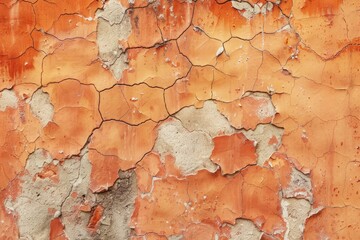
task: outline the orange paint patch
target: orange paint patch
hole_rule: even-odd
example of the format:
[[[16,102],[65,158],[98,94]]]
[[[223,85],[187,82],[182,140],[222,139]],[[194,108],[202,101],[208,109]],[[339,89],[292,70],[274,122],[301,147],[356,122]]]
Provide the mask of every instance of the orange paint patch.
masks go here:
[[[52,220],[50,224],[50,240],[68,240],[68,239],[65,234],[64,230],[64,226],[61,221],[60,218],[56,218]]]
[[[222,43],[218,40],[212,39],[207,36],[203,31],[195,26],[187,29],[177,40],[178,45],[181,53],[187,56],[191,63],[195,65],[215,65],[216,61],[216,55],[218,50],[222,47]]]
[[[180,54],[175,41],[171,41],[155,48],[147,49],[131,49],[128,51],[129,65],[128,69],[124,71],[123,76],[120,82],[126,84],[131,85],[139,83],[147,83],[149,86],[165,88],[171,86],[178,78],[185,77],[191,66],[189,62],[184,56]]]
[[[278,193],[280,189],[280,185],[273,172],[274,171],[257,166],[253,166],[240,171],[244,178],[244,182],[242,194],[243,204],[243,217],[247,219],[251,219],[255,225],[266,233],[274,234],[276,236],[280,237],[284,235],[286,228],[285,223],[282,219],[280,201]]]
[[[358,209],[349,206],[341,208],[326,208],[320,211],[319,213],[312,216],[306,221],[304,236],[305,239],[320,239],[324,237],[330,237],[336,239],[356,239],[360,237],[359,219],[358,217],[360,213],[359,209]]]
[[[6,200],[15,200],[18,195],[20,194],[21,190],[21,184],[20,180],[16,177],[5,190],[1,189],[0,194],[0,202],[1,200],[0,209],[0,217],[1,221],[0,234],[0,238],[2,239],[13,240],[17,240],[19,237],[19,231],[17,223],[18,221],[18,217],[17,213],[6,208],[4,204]]]
[[[64,40],[61,45],[56,48],[52,55],[47,55],[44,60],[43,67],[42,82],[45,86],[50,83],[55,83],[63,81],[65,79],[75,79],[82,83],[95,85],[96,89],[101,90],[113,86],[116,82],[116,81],[110,71],[104,68],[98,57],[98,48],[96,43],[80,38],[76,38],[74,39]]]
[[[150,192],[151,190],[153,178],[154,177],[159,175],[160,171],[164,171],[162,165],[160,161],[160,156],[157,154],[152,152],[146,155],[145,155],[143,159],[137,165],[135,170],[137,178],[137,184],[140,191],[145,193],[146,192]]]
[[[211,87],[213,79],[214,73],[214,69],[210,67],[206,66],[207,67],[192,67],[187,77],[177,80],[175,84],[169,88],[165,90],[165,102],[168,110],[170,114],[173,114],[185,106],[189,106],[193,104],[196,106],[200,105],[202,100],[203,101],[207,100],[211,98]]]
[[[45,165],[41,171],[42,172],[37,173],[36,176],[37,177],[39,177],[41,179],[49,178],[51,180],[55,183],[59,183],[58,168],[58,166],[53,164],[49,164]]]
[[[27,89],[15,88],[14,91],[17,96],[17,108],[7,107],[4,111],[0,111],[0,124],[2,128],[0,132],[0,176],[0,190],[3,190],[8,184],[11,181],[22,171],[26,163],[28,156],[34,149],[34,141],[39,137],[41,126],[39,120],[33,116],[29,105],[26,101]]]
[[[174,39],[178,38],[190,25],[192,18],[193,10],[195,3],[191,1],[173,0],[175,1],[160,0],[154,6],[154,11],[157,17],[158,25],[161,31],[162,37],[167,40]]]
[[[219,165],[223,174],[232,174],[237,171],[238,171],[247,166],[256,163],[257,153],[256,155],[254,142],[249,140],[245,137],[243,133],[239,133],[228,136],[218,136],[213,139],[214,144],[214,148],[211,155],[211,160],[215,163]]]
[[[152,192],[146,197],[137,197],[135,204],[135,210],[132,217],[132,224],[135,228],[137,234],[144,234],[148,232],[152,232],[166,236],[183,233],[190,234],[194,231],[202,231],[197,227],[190,224],[196,222],[210,224],[215,232],[220,232],[220,227],[224,222],[231,223],[235,223],[235,219],[243,217],[252,219],[263,230],[270,233],[279,232],[279,236],[285,232],[285,226],[280,216],[281,214],[279,198],[277,194],[279,189],[278,183],[271,171],[257,167],[251,167],[239,174],[229,177],[222,176],[219,171],[214,174],[208,172],[204,170],[200,171],[195,175],[180,179],[173,177],[162,178],[154,181],[154,186]],[[264,199],[258,196],[266,196]],[[246,204],[242,203],[246,200]]]
[[[92,33],[96,31],[96,28],[97,24],[95,20],[91,18],[87,19],[84,17],[79,15],[73,14],[70,15],[61,15],[58,19],[49,30],[49,31],[46,32],[52,35],[53,35],[62,40],[70,38],[86,38]]]
[[[99,227],[100,223],[104,210],[104,209],[101,205],[97,205],[92,213],[92,214],[90,218],[89,222],[87,226],[90,230],[95,230]]]
[[[43,90],[49,94],[52,103],[54,107],[54,112],[53,121],[48,123],[44,128],[40,139],[37,140],[38,146],[47,149],[54,158],[58,159],[62,159],[74,154],[78,154],[86,142],[91,133],[96,127],[100,125],[101,120],[98,108],[98,103],[99,99],[98,94],[93,86],[89,85],[81,85],[77,80],[67,80],[57,84],[51,84]],[[69,121],[69,119],[73,119],[75,121]]]
[[[155,13],[151,7],[141,8],[131,9],[128,14],[131,20],[131,33],[127,40],[120,40],[120,45],[125,49],[129,47],[150,47],[154,45],[163,41],[163,36],[162,38],[161,32],[157,24],[157,17]],[[142,37],[146,35],[148,37]]]
[[[8,58],[14,58],[19,56],[25,52],[27,48],[31,47],[33,43],[30,34],[34,28],[35,24],[35,18],[33,10],[31,3],[23,1],[15,2],[10,8],[3,4],[0,4],[0,32],[2,33],[0,37],[0,56],[5,56]],[[31,61],[29,64],[32,65]]]
[[[140,161],[144,156],[148,152],[151,150],[155,142],[156,134],[156,123],[149,121],[138,126],[131,126],[121,122],[112,121],[108,122],[104,122],[98,130],[95,130],[89,145],[90,150],[89,155],[89,161],[91,162],[92,166],[90,185],[90,189],[95,192],[106,190],[113,184],[118,177],[118,172],[120,169],[124,171],[134,167],[136,163]]]
[[[88,0],[77,0],[73,1],[69,0],[65,0],[60,2],[56,2],[56,4],[49,2],[45,0],[39,0],[34,3],[34,9],[36,17],[37,17],[36,22],[36,28],[44,31],[48,31],[54,24],[56,22],[61,18],[61,15],[76,14],[82,15],[84,18],[95,17],[95,13],[98,8],[102,6],[102,2],[98,1]]]
[[[110,89],[100,93],[100,111],[104,119],[111,120],[109,119],[121,120],[129,124],[139,124],[150,119],[157,122],[158,121],[166,119],[168,115],[164,102],[162,89],[149,87],[145,84],[131,86],[117,85]],[[116,106],[113,102],[117,102]]]

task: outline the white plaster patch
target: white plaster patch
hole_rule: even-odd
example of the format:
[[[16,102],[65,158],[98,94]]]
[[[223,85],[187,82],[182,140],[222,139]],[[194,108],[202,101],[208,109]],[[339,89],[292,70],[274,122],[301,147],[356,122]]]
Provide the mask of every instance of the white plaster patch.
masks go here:
[[[212,137],[225,134],[229,135],[235,132],[235,129],[231,127],[231,126],[225,117],[218,111],[215,103],[211,101],[205,101],[203,108],[199,109],[192,106],[184,108],[174,116],[179,119],[185,128],[191,131],[197,130],[198,131],[202,131],[208,133]]]
[[[313,198],[312,191],[311,192],[312,187],[311,182],[311,178],[294,168],[291,174],[291,178],[289,186],[287,188],[283,189],[283,193],[284,197],[289,198],[303,198],[311,202],[312,202]]]
[[[281,203],[282,209],[282,213],[284,220],[286,223],[287,229],[285,233],[284,239],[291,240],[299,240],[303,239],[303,233],[306,219],[308,218],[311,207],[311,204],[307,200],[301,199],[289,198],[291,199],[282,199]]]
[[[231,236],[230,240],[259,240],[261,235],[261,233],[256,227],[254,223],[248,220],[241,219],[237,219],[239,220],[236,220],[236,224],[233,226],[231,226],[231,230],[230,234]]]
[[[42,125],[42,126],[46,126],[48,122],[52,121],[54,113],[54,108],[50,101],[50,98],[48,94],[39,89],[33,94],[29,104],[32,112],[40,121]]]
[[[98,22],[97,31],[97,42],[99,50],[99,55],[104,64],[104,67],[109,68],[112,72],[116,79],[120,79],[123,71],[127,66],[127,56],[125,52],[120,48],[119,44],[119,40],[124,40],[128,38],[131,32],[131,25],[129,16],[126,12],[126,9],[116,0],[111,0],[105,4],[104,8],[99,10],[97,13]]]
[[[14,109],[17,108],[18,103],[18,99],[14,91],[8,90],[6,89],[0,92],[0,111],[5,111],[7,107],[14,108]]]
[[[13,203],[13,207],[19,216],[18,223],[20,237],[27,239],[48,239],[50,231],[50,223],[54,216],[55,215],[49,213],[49,208],[61,211],[61,207],[63,202],[69,195],[72,189],[72,186],[79,176],[78,171],[80,165],[80,161],[76,159],[67,159],[59,169],[58,175],[59,179],[59,184],[47,178],[42,179],[35,176],[37,173],[41,172],[43,165],[51,161],[52,161],[49,154],[42,150],[37,150],[29,156],[25,169],[26,169],[28,174],[21,177],[22,183],[22,192]]]
[[[232,6],[232,7],[240,11],[240,14],[244,17],[248,19],[250,19],[256,15],[262,13],[260,14],[265,14],[273,9],[273,3],[269,2],[265,3],[267,4],[262,5],[262,3],[257,3],[252,6],[249,2],[243,1],[237,1],[233,0],[232,2],[231,0]]]
[[[207,169],[212,172],[216,171],[217,167],[210,159],[213,148],[212,138],[205,132],[195,130],[193,131],[189,131],[183,127],[180,121],[174,119],[173,121],[166,122],[160,127],[157,140],[153,149],[158,152],[163,160],[165,155],[170,154],[175,157],[175,164],[182,172],[185,175],[193,174],[200,169]]]

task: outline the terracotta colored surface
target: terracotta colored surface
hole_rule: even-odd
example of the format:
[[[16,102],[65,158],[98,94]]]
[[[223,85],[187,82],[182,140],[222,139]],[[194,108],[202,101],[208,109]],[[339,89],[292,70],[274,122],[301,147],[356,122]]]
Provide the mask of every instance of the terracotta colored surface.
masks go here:
[[[214,148],[211,156],[211,160],[216,163],[221,167],[223,174],[232,174],[237,171],[249,165],[256,163],[256,156],[254,142],[249,140],[241,133],[228,136],[220,136],[213,139],[214,144]]]
[[[0,239],[86,239],[183,240],[278,239],[360,239],[360,161],[360,2],[356,0],[250,0],[246,1],[204,0],[193,1],[177,0],[110,0],[106,1],[80,0],[48,1],[44,0],[14,1],[0,1]]]
[[[102,206],[99,205],[95,207],[94,211],[93,211],[88,224],[88,228],[93,229],[99,228],[98,227],[100,223],[100,220],[102,216],[104,210]]]
[[[90,150],[89,155],[89,160],[92,165],[90,188],[93,191],[100,191],[108,189],[109,186],[112,186],[115,181],[118,177],[118,170],[127,170],[134,167],[136,163],[140,161],[146,153],[150,151],[154,143],[156,135],[156,123],[149,121],[138,126],[130,126],[121,122],[111,121],[109,122],[104,122],[100,128],[94,131],[91,141],[89,145]]]
[[[52,220],[50,226],[50,240],[65,240],[69,239],[65,236],[64,230],[64,227],[59,218],[56,218]]]

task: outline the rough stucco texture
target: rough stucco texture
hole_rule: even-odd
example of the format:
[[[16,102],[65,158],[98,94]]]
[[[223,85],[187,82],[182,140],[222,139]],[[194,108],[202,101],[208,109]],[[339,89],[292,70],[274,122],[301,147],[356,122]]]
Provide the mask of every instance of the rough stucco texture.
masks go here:
[[[356,0],[131,0],[0,0],[0,240],[22,239],[27,240],[127,239],[136,240],[301,240],[359,240],[360,234],[360,1]]]

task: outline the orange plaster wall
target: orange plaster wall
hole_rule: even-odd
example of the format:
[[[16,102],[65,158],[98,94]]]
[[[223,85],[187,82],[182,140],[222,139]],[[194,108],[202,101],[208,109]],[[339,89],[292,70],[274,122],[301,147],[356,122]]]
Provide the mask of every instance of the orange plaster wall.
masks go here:
[[[360,2],[356,0],[261,0],[235,1],[213,0],[80,0],[45,1],[5,0],[0,3],[0,239],[69,239],[196,240],[265,239],[360,239]]]

